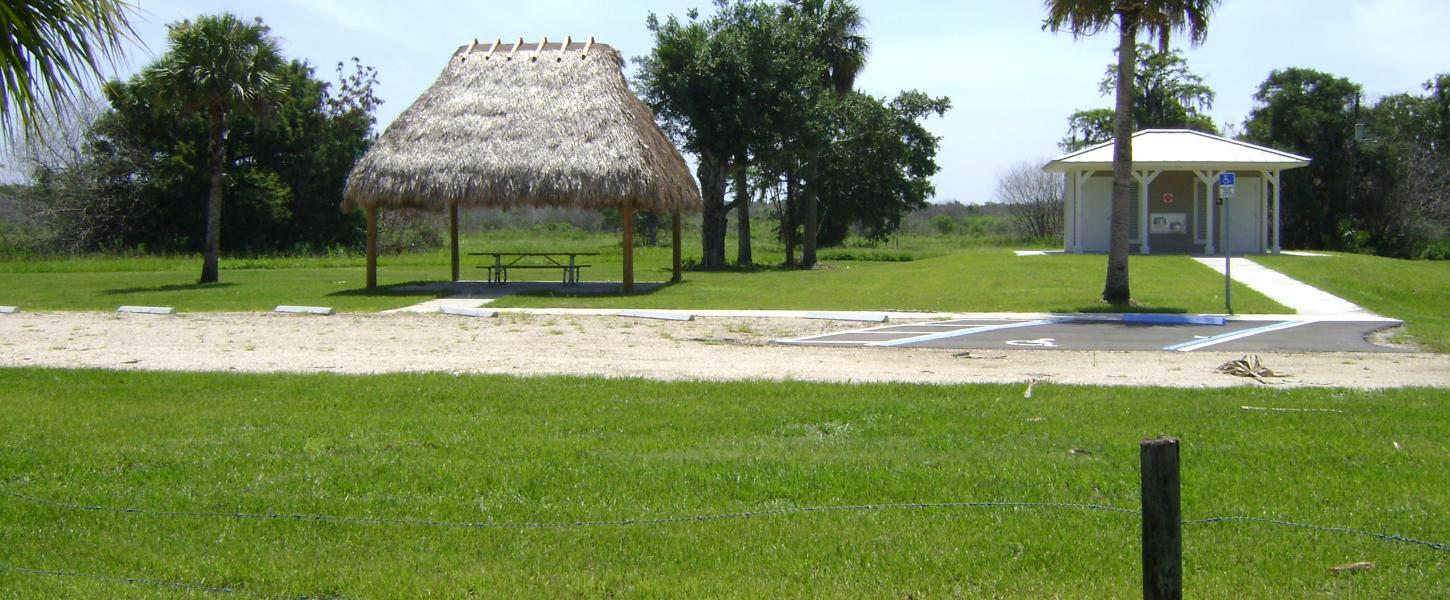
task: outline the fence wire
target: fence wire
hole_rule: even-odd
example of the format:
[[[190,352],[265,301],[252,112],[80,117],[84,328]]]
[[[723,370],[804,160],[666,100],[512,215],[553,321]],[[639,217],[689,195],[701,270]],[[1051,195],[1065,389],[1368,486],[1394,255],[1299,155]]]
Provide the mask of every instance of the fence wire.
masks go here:
[[[549,522],[486,522],[452,521],[413,518],[357,517],[295,513],[257,513],[214,511],[171,511],[68,503],[7,491],[3,494],[29,503],[59,509],[94,512],[107,512],[161,516],[238,519],[243,520],[284,520],[335,523],[414,526],[447,528],[556,529],[614,526],[638,526],[709,522],[806,513],[985,508],[1069,509],[1140,515],[1139,511],[1105,505],[1078,503],[1010,502],[881,503],[873,504],[791,507],[698,515]]]
[[[1181,521],[1182,525],[1190,525],[1211,524],[1233,522],[1243,522],[1259,524],[1266,524],[1331,533],[1365,536],[1383,540],[1427,547],[1436,550],[1450,552],[1450,544],[1415,539],[1396,534],[1376,532],[1343,527],[1316,525],[1269,518],[1242,516],[1220,516],[1214,517]]]
[[[215,511],[179,511],[71,503],[0,489],[0,494],[29,504],[64,510],[173,517],[218,518],[249,520],[278,520],[328,523],[484,529],[560,529],[619,526],[644,526],[711,522],[808,513],[863,512],[898,510],[994,509],[998,508],[1090,511],[1141,517],[1141,511],[1107,505],[1082,503],[1020,502],[969,502],[891,503],[789,507],[697,515],[549,522],[543,521],[492,522],[451,521],[413,518],[357,517],[299,513],[258,513]],[[219,594],[266,598],[306,598],[302,597],[272,595],[233,588],[136,577],[123,577],[23,567],[0,563],[0,570],[33,575],[82,578],[110,582]],[[1397,534],[1249,516],[1219,516],[1181,521],[1181,525],[1207,525],[1236,522],[1279,526],[1346,535],[1366,536],[1386,541],[1414,545],[1450,553],[1450,544],[1416,539]]]

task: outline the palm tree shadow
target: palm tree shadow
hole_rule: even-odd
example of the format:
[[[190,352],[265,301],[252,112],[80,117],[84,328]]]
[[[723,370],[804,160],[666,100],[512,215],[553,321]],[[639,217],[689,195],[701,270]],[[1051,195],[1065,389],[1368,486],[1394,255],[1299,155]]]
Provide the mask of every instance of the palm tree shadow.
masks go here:
[[[1179,307],[1163,307],[1141,306],[1130,304],[1096,304],[1071,308],[1054,308],[1049,312],[1058,313],[1151,313],[1176,314],[1185,314],[1189,312],[1187,309]]]
[[[218,289],[233,287],[239,285],[231,282],[218,282],[212,283],[170,284],[166,285],[143,287],[118,288],[102,290],[97,293],[104,295],[123,295],[143,293],[164,292],[195,291]]]

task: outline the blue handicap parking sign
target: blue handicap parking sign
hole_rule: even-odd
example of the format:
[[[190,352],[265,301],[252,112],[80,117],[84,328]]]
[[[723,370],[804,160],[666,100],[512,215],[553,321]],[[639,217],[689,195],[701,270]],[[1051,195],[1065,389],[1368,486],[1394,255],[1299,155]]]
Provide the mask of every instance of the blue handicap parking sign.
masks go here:
[[[1219,174],[1218,184],[1221,186],[1232,186],[1236,185],[1236,174],[1232,172],[1227,172]]]

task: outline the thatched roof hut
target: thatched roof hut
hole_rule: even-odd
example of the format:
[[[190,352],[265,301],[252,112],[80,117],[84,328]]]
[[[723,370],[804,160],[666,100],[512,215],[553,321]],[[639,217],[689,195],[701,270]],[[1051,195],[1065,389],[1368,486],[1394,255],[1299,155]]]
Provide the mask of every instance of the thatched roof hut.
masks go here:
[[[454,280],[458,279],[456,217],[458,206],[483,207],[557,206],[587,208],[615,207],[627,212],[639,209],[671,213],[677,224],[680,211],[700,207],[700,192],[682,156],[658,127],[649,108],[630,91],[622,74],[623,59],[616,49],[593,41],[553,43],[546,40],[538,43],[474,43],[458,48],[436,81],[391,124],[351,172],[344,193],[343,210],[364,208],[369,214],[370,241],[378,207],[418,207],[449,211],[453,222]],[[625,244],[625,289],[632,283],[632,239]],[[369,241],[369,287],[375,286],[375,253]],[[626,237],[632,237],[631,218],[625,216]]]

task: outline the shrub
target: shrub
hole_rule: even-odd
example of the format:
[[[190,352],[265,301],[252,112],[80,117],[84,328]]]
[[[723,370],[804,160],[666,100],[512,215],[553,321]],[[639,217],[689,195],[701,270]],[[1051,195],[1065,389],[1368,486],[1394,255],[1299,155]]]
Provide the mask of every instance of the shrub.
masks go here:
[[[957,224],[955,220],[948,215],[943,214],[935,216],[932,220],[932,223],[938,233],[942,235],[950,235],[956,230]]]
[[[1420,258],[1428,260],[1450,260],[1450,238],[1446,238],[1429,245],[1421,254]]]

